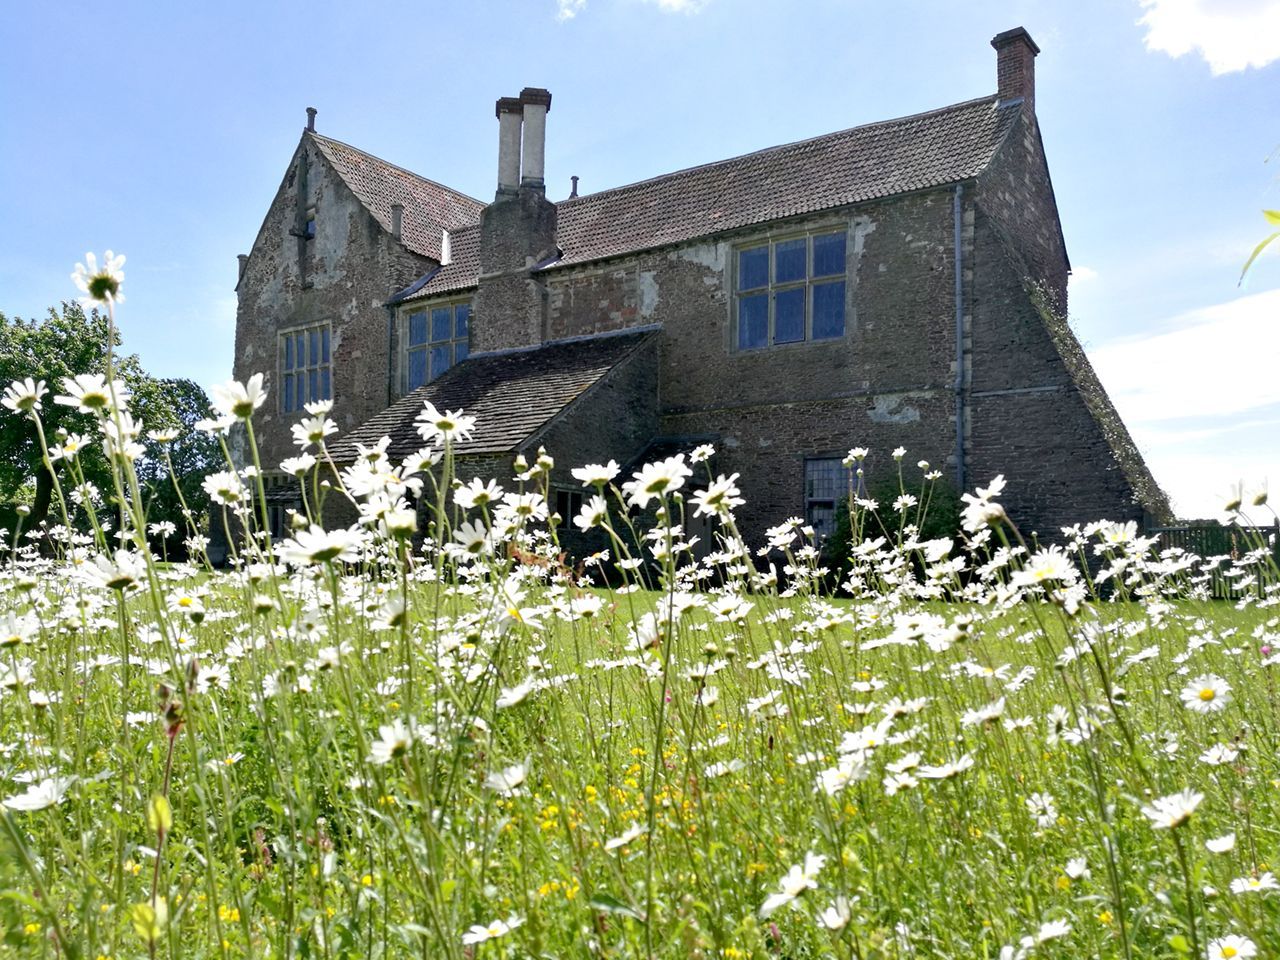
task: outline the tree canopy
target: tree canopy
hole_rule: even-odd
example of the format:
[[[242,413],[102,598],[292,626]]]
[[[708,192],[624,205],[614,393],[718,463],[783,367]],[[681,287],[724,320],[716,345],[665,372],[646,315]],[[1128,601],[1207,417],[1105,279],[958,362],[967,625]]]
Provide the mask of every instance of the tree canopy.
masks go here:
[[[0,384],[28,377],[46,382],[52,394],[61,392],[63,379],[80,374],[104,373],[110,327],[107,317],[96,309],[86,313],[78,303],[64,302],[41,319],[11,318],[0,312]],[[187,379],[159,379],[147,374],[136,355],[113,352],[114,375],[130,389],[132,414],[150,431],[167,430],[177,433],[168,448],[179,484],[198,525],[208,503],[199,481],[220,459],[215,439],[193,428],[196,421],[211,416],[208,398],[201,386]],[[35,426],[30,419],[4,410],[4,429],[0,431],[0,500],[26,503],[32,508],[28,525],[35,526],[47,516],[51,504],[52,480],[43,465]],[[108,465],[89,416],[46,399],[40,414],[50,443],[62,432],[81,434],[91,439],[79,457],[86,477],[109,500],[112,487]],[[185,530],[180,504],[169,477],[162,444],[144,435],[145,452],[136,468],[148,495],[148,520],[170,520]],[[112,350],[121,344],[117,330]]]

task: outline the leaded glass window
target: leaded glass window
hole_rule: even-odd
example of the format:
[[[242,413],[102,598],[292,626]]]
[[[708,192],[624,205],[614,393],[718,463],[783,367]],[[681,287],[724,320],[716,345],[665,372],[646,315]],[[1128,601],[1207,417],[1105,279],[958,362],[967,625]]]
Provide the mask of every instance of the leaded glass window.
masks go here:
[[[736,256],[736,319],[735,342],[738,350],[749,350],[774,345],[843,337],[845,330],[846,275],[846,231],[840,230],[762,242],[738,249]]]
[[[435,379],[452,366],[467,358],[469,354],[469,324],[471,309],[470,300],[428,305],[407,315],[405,344],[405,391],[411,391]]]
[[[279,336],[280,373],[281,377],[280,408],[285,413],[300,411],[306,403],[332,398],[331,365],[331,332],[329,323],[281,332]]]

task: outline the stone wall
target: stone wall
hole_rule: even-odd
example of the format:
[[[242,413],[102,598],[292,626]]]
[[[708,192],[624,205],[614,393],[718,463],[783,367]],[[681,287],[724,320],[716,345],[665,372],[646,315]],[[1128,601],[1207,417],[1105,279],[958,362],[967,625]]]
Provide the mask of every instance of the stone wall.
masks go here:
[[[297,452],[288,429],[303,413],[282,413],[278,333],[289,329],[331,323],[332,417],[343,431],[353,429],[387,406],[389,385],[388,312],[384,304],[388,296],[428,270],[434,262],[408,251],[379,225],[304,135],[254,243],[239,281],[234,376],[242,381],[257,371],[265,373],[270,396],[254,422],[264,470],[271,470],[281,459]],[[308,240],[300,237],[300,210],[315,209],[315,238]],[[237,455],[248,460],[242,444]]]
[[[952,383],[954,372],[952,205],[950,190],[937,190],[872,203],[820,216],[767,225],[726,238],[641,254],[623,261],[549,273],[548,332],[553,339],[658,322],[664,326],[659,390],[663,436],[719,436],[717,469],[739,473],[748,505],[741,511],[746,536],[757,539],[765,527],[804,512],[804,459],[811,456],[842,456],[855,444],[872,447],[882,469],[892,469],[889,452],[901,444],[909,449],[912,463],[923,457],[944,469],[951,453],[954,422]],[[846,335],[842,338],[739,351],[735,345],[732,290],[734,253],[744,243],[827,227],[847,229]],[[569,463],[561,449],[547,444],[560,463]]]

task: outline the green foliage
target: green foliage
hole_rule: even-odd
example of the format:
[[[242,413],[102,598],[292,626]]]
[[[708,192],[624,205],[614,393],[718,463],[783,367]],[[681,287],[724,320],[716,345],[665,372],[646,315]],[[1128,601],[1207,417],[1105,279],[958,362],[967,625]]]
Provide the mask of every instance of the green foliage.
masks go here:
[[[1239,282],[1242,283],[1250,268],[1262,252],[1274,241],[1280,237],[1280,229],[1266,237],[1255,247],[1245,264],[1242,270]],[[1280,227],[1280,210],[1264,210],[1263,214],[1270,225]]]
[[[913,525],[917,528],[915,539],[922,541],[943,538],[955,538],[961,531],[961,500],[953,485],[944,478],[923,482],[919,489],[909,489],[897,478],[883,477],[869,483],[865,498],[876,502],[877,509],[871,512],[863,511],[863,538],[883,536],[892,543],[900,543],[907,526]],[[823,544],[824,565],[830,568],[837,583],[847,575],[852,547],[860,539],[854,536],[847,496],[837,503],[834,531]],[[895,500],[905,493],[913,495],[920,502],[899,512],[893,506]]]
[[[77,303],[64,302],[41,319],[31,320],[0,314],[0,385],[25,378],[45,381],[50,391],[40,412],[50,444],[64,431],[93,437],[96,431],[90,417],[52,401],[64,379],[87,373],[104,373],[110,327],[106,315],[95,309],[86,314]],[[185,496],[197,517],[207,508],[207,499],[200,487],[200,478],[219,461],[217,441],[193,429],[194,422],[211,414],[207,397],[199,386],[190,380],[159,380],[146,373],[136,355],[115,352],[113,359],[116,376],[131,390],[131,410],[148,430],[171,429],[179,433],[170,453]],[[51,483],[43,467],[35,426],[29,419],[5,410],[0,438],[0,499],[32,503],[33,511],[24,526],[34,527],[48,514]],[[138,464],[138,475],[152,497],[150,521],[171,520],[181,529],[185,527],[160,444],[143,437],[145,452]],[[87,443],[79,457],[87,481],[95,485],[108,500],[113,487],[108,464],[99,442]],[[112,349],[121,343],[117,330]]]

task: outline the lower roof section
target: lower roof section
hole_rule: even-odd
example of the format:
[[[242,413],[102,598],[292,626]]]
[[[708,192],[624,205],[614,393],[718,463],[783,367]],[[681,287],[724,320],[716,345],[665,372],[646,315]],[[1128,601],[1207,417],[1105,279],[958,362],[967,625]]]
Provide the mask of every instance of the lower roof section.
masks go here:
[[[357,443],[371,446],[387,435],[391,441],[387,452],[394,460],[407,456],[425,445],[414,422],[428,401],[441,411],[459,411],[476,418],[476,427],[469,438],[454,444],[455,456],[513,453],[658,332],[656,328],[648,328],[547,343],[531,348],[474,355],[453,367],[432,382],[413,391],[329,447],[331,457],[338,463],[353,462],[357,455]]]

